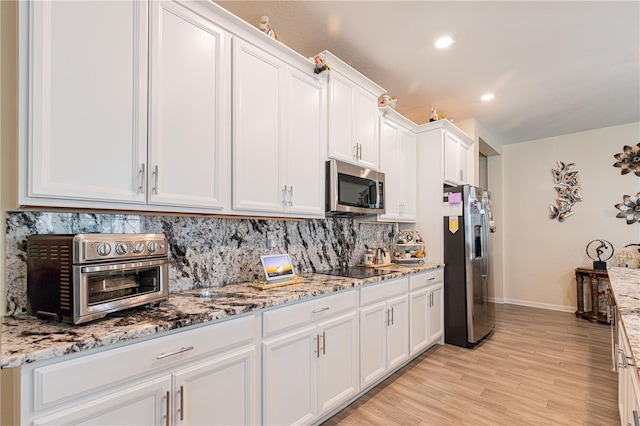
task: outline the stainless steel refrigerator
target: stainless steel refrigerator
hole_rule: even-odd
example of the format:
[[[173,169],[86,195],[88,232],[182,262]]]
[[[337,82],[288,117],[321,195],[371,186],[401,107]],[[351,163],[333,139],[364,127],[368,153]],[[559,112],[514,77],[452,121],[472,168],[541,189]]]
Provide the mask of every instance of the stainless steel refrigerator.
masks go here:
[[[480,188],[466,185],[445,189],[443,197],[445,282],[444,291],[445,342],[451,344],[464,347],[471,347],[479,343],[493,331],[495,326],[495,304],[488,299],[493,283],[491,267],[491,196],[489,192]]]

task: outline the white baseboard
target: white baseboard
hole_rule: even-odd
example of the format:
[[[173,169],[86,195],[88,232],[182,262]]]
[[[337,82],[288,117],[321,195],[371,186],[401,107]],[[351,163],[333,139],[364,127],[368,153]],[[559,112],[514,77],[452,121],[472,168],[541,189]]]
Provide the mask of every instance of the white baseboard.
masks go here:
[[[551,304],[512,299],[502,298],[504,299],[494,299],[494,303],[510,304],[531,307],[551,310],[565,312],[569,312],[574,313],[576,309],[574,306],[567,306]]]

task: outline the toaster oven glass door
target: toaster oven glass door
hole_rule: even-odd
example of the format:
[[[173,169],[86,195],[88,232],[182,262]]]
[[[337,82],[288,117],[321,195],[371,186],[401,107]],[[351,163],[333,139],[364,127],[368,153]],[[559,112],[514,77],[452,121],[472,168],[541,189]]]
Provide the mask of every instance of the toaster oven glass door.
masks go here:
[[[80,287],[82,294],[80,298],[87,309],[105,305],[111,305],[115,302],[135,298],[147,294],[155,294],[166,292],[164,281],[166,276],[166,259],[129,263],[121,263],[105,265],[85,266],[81,268],[82,283]]]

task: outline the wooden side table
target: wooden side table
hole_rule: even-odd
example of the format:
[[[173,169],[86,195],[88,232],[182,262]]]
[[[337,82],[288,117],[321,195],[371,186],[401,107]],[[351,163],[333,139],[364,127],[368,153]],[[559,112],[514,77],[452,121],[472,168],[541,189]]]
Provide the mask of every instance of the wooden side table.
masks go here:
[[[575,272],[577,289],[577,310],[575,313],[576,316],[595,322],[596,321],[609,323],[606,312],[599,312],[598,287],[600,280],[608,279],[608,274],[607,270],[597,270],[585,268],[576,268]],[[590,292],[591,306],[591,311],[584,311],[584,278],[589,277],[589,283],[587,295],[588,297]],[[608,297],[607,299],[607,306],[611,305]],[[610,288],[607,283],[607,290]]]

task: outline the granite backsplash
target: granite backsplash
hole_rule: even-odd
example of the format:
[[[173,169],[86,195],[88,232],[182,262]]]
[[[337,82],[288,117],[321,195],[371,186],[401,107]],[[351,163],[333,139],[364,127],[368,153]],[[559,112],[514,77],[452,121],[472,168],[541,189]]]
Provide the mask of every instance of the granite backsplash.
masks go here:
[[[12,315],[26,312],[26,239],[30,234],[107,233],[166,233],[170,250],[169,289],[171,293],[197,288],[213,287],[252,280],[257,276],[262,278],[260,255],[288,252],[298,272],[305,273],[358,264],[368,247],[389,246],[393,235],[393,224],[358,223],[349,218],[338,218],[303,220],[229,218],[203,216],[164,216],[158,215],[74,213],[20,211],[6,213],[6,228],[6,314]],[[267,231],[274,231],[277,238],[274,248],[267,248]]]

